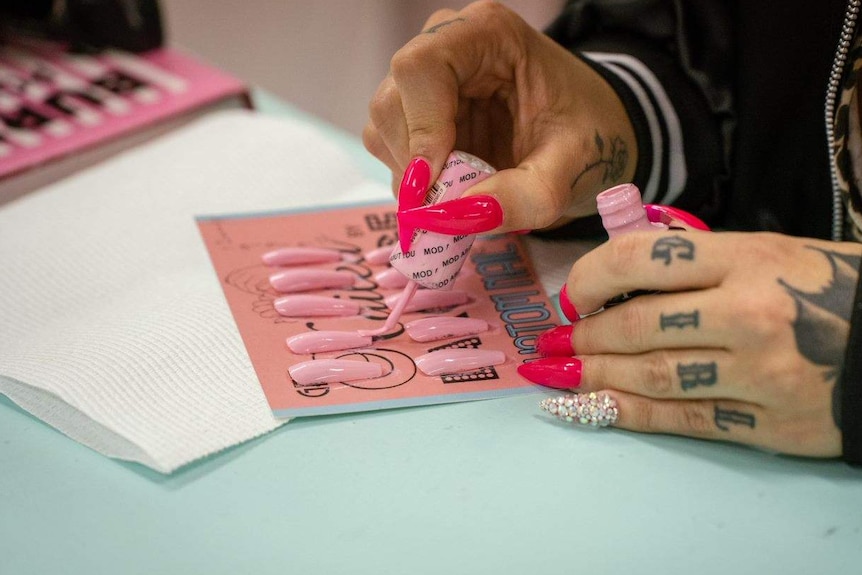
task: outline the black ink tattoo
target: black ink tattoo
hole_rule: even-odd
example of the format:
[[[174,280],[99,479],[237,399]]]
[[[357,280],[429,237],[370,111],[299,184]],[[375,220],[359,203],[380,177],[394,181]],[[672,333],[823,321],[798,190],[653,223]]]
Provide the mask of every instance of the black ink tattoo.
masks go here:
[[[792,326],[798,350],[803,357],[815,364],[824,368],[823,381],[833,384],[832,397],[832,413],[835,426],[841,429],[840,413],[841,409],[840,400],[841,392],[838,380],[843,364],[845,349],[849,335],[850,319],[858,273],[862,256],[844,254],[811,246],[805,246],[823,254],[831,264],[832,276],[828,283],[816,292],[804,292],[792,286],[782,278],[778,278],[778,282],[795,301],[797,314]]]
[[[691,327],[695,329],[699,328],[699,310],[688,313],[677,313],[668,315],[662,314],[660,316],[660,327],[661,331],[665,331],[670,328],[686,329],[684,328]]]
[[[617,181],[622,177],[628,164],[629,156],[626,144],[619,136],[613,136],[607,144],[596,130],[594,138],[594,142],[598,155],[597,159],[585,165],[583,169],[576,177],[569,188],[574,190],[581,178],[596,169],[603,169],[602,183],[605,184]]]
[[[717,364],[714,362],[707,363],[677,364],[677,373],[680,379],[681,386],[683,391],[687,391],[698,386],[712,386],[716,384],[718,380]]]
[[[695,247],[694,243],[687,239],[680,236],[671,236],[658,239],[653,246],[651,254],[651,260],[663,260],[666,266],[670,265],[673,259],[680,259],[692,261],[695,259]]]
[[[459,17],[439,23],[427,29],[422,32],[424,34],[433,34],[442,28],[452,24],[456,22],[463,22],[467,20],[463,17]]]
[[[714,409],[714,421],[716,426],[723,431],[730,431],[729,425],[742,425],[750,427],[753,430],[756,426],[756,420],[754,415],[736,410],[728,410],[715,406]]]

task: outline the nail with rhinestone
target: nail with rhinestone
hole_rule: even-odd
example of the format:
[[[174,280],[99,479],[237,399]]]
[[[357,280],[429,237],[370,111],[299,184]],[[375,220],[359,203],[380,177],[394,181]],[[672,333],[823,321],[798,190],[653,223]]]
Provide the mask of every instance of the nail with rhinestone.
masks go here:
[[[544,399],[540,404],[541,408],[555,417],[565,422],[595,427],[605,427],[616,423],[619,416],[619,409],[615,400],[605,393],[590,392],[557,396]]]

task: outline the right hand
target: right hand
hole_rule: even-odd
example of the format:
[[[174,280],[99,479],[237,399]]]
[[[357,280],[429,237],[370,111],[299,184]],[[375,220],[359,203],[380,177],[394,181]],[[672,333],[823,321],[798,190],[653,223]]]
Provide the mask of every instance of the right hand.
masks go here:
[[[470,189],[464,196],[484,194],[494,197],[503,208],[504,221],[498,232],[559,226],[570,219],[596,213],[595,196],[604,189],[632,179],[637,161],[636,138],[624,108],[613,89],[587,64],[527,24],[516,14],[498,3],[482,1],[471,4],[460,11],[440,10],[427,21],[424,31],[401,48],[392,58],[390,74],[381,84],[370,105],[370,120],[362,134],[366,148],[392,170],[395,191],[408,164],[417,157],[425,160],[431,168],[431,182],[435,181],[449,152],[456,148],[480,157],[499,170],[497,174]]]

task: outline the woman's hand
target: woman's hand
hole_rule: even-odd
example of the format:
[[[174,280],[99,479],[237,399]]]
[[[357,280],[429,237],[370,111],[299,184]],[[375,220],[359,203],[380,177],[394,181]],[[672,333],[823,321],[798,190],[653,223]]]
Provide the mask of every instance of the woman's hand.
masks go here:
[[[370,121],[362,134],[366,147],[392,170],[396,194],[402,179],[420,197],[439,174],[450,151],[457,149],[477,155],[501,171],[496,175],[470,189],[466,195],[488,195],[499,203],[504,217],[498,231],[546,228],[565,216],[573,217],[595,213],[595,196],[600,190],[632,178],[637,158],[635,135],[624,109],[612,88],[588,65],[528,25],[512,11],[495,2],[476,2],[459,11],[441,10],[431,17],[422,32],[394,55],[389,76],[381,84],[370,105]]]
[[[842,455],[837,382],[844,362],[852,306],[862,254],[862,246],[763,233],[645,232],[618,237],[596,248],[574,264],[560,298],[583,315],[599,310],[609,298],[643,288],[662,292],[643,295],[541,335],[539,345],[545,353],[555,356],[522,366],[521,373],[537,383],[610,397],[604,403],[593,400],[607,415],[600,422],[636,431],[669,433],[750,444],[792,454],[827,457]],[[560,412],[556,400],[545,404],[552,412]]]

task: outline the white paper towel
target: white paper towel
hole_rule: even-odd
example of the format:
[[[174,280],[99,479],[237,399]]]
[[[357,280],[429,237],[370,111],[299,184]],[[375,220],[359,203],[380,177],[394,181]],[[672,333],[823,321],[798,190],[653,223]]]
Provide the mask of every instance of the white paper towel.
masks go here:
[[[253,212],[392,198],[387,187],[366,181],[351,157],[313,127],[301,121],[255,115],[246,111],[229,111],[209,116],[162,138],[0,208],[0,391],[32,414],[79,441],[108,456],[137,462],[167,473],[194,460],[272,430],[285,422],[272,417],[194,222],[195,215]]]

